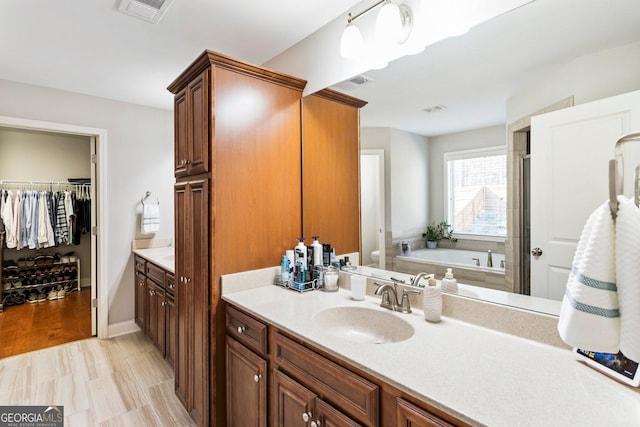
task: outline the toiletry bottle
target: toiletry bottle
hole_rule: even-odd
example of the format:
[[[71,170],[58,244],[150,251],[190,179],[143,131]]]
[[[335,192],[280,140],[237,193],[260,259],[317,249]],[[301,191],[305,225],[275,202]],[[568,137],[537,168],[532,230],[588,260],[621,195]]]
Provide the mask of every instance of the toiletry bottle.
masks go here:
[[[292,249],[288,250],[286,250],[286,255],[288,259],[289,263],[289,272],[291,276],[293,273],[294,268],[295,264],[295,259],[294,250]]]
[[[281,280],[283,283],[287,283],[289,279],[290,275],[290,271],[289,260],[286,254],[282,256],[281,265]]]
[[[322,244],[323,252],[322,250],[323,258],[323,264],[325,267],[331,265],[331,253],[332,251],[331,246],[332,245],[324,243],[326,244]]]
[[[423,307],[425,320],[435,323],[440,322],[442,311],[442,300],[441,289],[440,285],[431,274],[427,286],[425,286],[423,293]]]
[[[308,265],[307,252],[307,248],[304,244],[304,239],[305,238],[302,237],[298,238],[298,243],[296,247],[295,245],[294,251],[296,259],[296,264],[298,258],[301,257],[303,258],[303,264],[305,267]]]
[[[442,280],[442,290],[446,292],[453,293],[457,293],[458,291],[458,286],[457,281],[454,277],[452,272],[452,268],[447,268],[447,270],[445,276]]]
[[[320,266],[324,265],[323,264],[323,247],[324,246],[319,243],[319,236],[313,236],[313,242],[310,247],[313,247],[313,267]]]

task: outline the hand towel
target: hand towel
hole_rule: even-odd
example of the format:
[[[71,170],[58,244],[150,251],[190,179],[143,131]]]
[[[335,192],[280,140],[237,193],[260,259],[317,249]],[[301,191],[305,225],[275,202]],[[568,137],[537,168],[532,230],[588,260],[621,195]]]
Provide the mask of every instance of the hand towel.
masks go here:
[[[154,233],[159,231],[160,223],[160,217],[159,204],[143,204],[142,227],[142,233]]]
[[[615,256],[615,228],[608,200],[591,214],[584,227],[575,253],[571,272],[567,282],[565,294],[563,298],[558,326],[559,333],[564,342],[571,346],[587,350],[606,353],[615,353],[619,352],[620,334],[620,314],[616,281]]]
[[[618,196],[619,208],[616,221],[616,272],[620,311],[620,350],[626,357],[635,361],[640,361],[640,210],[633,201],[623,196]]]

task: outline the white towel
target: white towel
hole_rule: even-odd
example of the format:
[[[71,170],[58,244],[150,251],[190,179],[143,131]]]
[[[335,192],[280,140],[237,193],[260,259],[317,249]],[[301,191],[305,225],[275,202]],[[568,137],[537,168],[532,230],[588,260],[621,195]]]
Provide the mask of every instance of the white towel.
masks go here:
[[[626,357],[636,361],[640,361],[640,211],[633,201],[623,196],[618,196],[619,208],[616,221],[616,272],[620,310],[620,350]]]
[[[143,204],[142,227],[142,233],[154,233],[159,231],[160,223],[160,217],[159,204]]]
[[[615,228],[608,201],[592,212],[584,227],[575,253],[571,272],[567,284],[561,307],[558,330],[563,341],[571,346],[598,352],[617,353],[619,349],[620,337],[620,314],[616,282],[615,257]]]

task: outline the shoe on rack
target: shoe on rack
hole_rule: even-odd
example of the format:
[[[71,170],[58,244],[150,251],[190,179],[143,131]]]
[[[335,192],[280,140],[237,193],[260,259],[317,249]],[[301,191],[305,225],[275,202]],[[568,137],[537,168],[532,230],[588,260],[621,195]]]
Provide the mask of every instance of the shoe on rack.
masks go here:
[[[18,267],[25,267],[26,265],[26,259],[24,258],[19,258],[18,262],[17,263]]]
[[[27,258],[26,262],[26,266],[34,266],[35,264],[35,259],[32,257],[28,257],[30,258]]]
[[[57,298],[60,299],[65,298],[66,294],[66,291],[63,289],[57,291]]]
[[[58,298],[58,294],[57,291],[53,290],[51,290],[48,295],[48,299],[51,300],[56,300]]]
[[[24,294],[20,293],[16,293],[14,300],[16,305],[24,303],[26,299]]]
[[[28,295],[27,301],[30,303],[34,303],[38,302],[38,298],[37,300],[38,295],[36,293],[32,293]]]
[[[37,297],[36,301],[39,302],[43,302],[47,300],[47,295],[45,293],[41,292],[37,295]]]

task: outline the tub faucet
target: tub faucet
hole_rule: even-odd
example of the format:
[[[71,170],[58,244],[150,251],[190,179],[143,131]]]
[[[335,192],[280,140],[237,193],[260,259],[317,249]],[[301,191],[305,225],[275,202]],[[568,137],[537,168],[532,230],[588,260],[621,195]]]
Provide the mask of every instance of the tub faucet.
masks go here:
[[[487,267],[493,267],[492,260],[492,251],[490,250],[488,250],[487,253],[488,254],[487,259]]]

